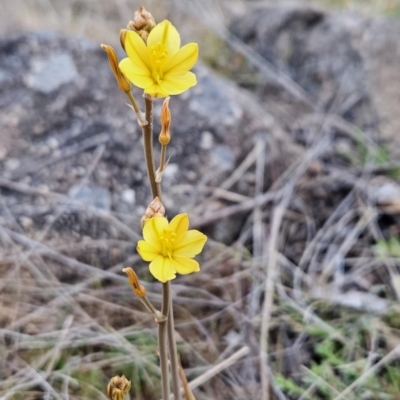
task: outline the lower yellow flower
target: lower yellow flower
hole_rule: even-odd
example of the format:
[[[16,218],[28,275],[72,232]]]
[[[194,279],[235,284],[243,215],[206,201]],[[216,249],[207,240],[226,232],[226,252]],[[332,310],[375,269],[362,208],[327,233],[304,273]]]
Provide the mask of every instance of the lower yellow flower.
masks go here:
[[[149,267],[152,275],[158,280],[162,282],[166,282],[175,278],[177,273],[182,274],[189,274],[200,270],[199,263],[192,258],[202,251],[208,237],[197,230],[188,230],[189,226],[189,219],[187,214],[179,214],[169,222],[165,217],[154,217],[146,221],[143,230],[143,235],[144,239],[138,242],[137,250],[144,261],[151,262]]]

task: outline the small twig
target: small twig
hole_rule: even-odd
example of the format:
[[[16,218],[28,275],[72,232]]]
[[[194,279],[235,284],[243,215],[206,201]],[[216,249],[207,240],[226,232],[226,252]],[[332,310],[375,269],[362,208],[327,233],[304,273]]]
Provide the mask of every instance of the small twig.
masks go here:
[[[265,295],[261,319],[260,350],[261,375],[262,387],[262,395],[264,400],[269,400],[268,347],[268,337],[273,301],[275,277],[277,269],[277,245],[280,226],[286,209],[290,201],[293,185],[287,185],[285,192],[286,192],[280,204],[273,211],[268,254],[268,262],[266,268]]]
[[[158,340],[159,346],[160,364],[161,374],[162,392],[163,400],[168,400],[170,395],[169,375],[168,370],[168,359],[167,336],[167,328],[169,316],[170,294],[170,282],[163,283],[162,314],[168,319],[159,323],[158,328]]]
[[[48,155],[44,161],[36,161],[32,163],[29,163],[23,166],[12,173],[12,179],[18,179],[28,174],[36,173],[42,169],[56,163],[81,153],[91,148],[103,145],[110,140],[110,135],[106,133],[101,133],[97,135],[90,137],[63,149],[59,151],[52,157],[48,157]]]
[[[206,372],[190,382],[189,381],[189,386],[191,389],[195,389],[203,384],[225,369],[236,363],[238,360],[246,355],[250,352],[250,348],[248,346],[244,346],[229,357],[218,364],[212,367]]]
[[[374,373],[376,373],[383,367],[394,359],[400,356],[400,345],[398,345],[378,362],[372,366],[367,370],[360,376],[350,385],[346,389],[332,400],[338,400],[347,399],[350,393],[351,393],[355,390],[361,385]]]

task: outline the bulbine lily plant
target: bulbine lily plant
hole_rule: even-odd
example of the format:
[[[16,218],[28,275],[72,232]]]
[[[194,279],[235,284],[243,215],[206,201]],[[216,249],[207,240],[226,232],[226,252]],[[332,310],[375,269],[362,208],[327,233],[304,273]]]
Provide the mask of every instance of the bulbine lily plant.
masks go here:
[[[199,263],[193,258],[202,251],[207,239],[205,235],[196,230],[189,230],[189,218],[186,213],[177,215],[169,221],[162,203],[161,183],[166,164],[167,148],[171,139],[171,113],[169,107],[170,95],[179,95],[197,84],[196,75],[189,71],[198,60],[198,44],[191,43],[181,47],[180,35],[170,21],[165,20],[157,24],[151,14],[142,7],[135,13],[133,21],[128,22],[128,29],[121,30],[120,39],[121,45],[128,56],[119,62],[115,51],[111,46],[101,45],[107,54],[111,69],[116,79],[119,89],[126,94],[135,113],[143,134],[144,151],[149,182],[153,198],[142,218],[143,240],[138,241],[137,250],[144,261],[149,262],[150,273],[162,283],[162,301],[161,310],[157,310],[146,297],[146,289],[140,283],[132,267],[124,269],[127,274],[134,293],[142,302],[158,324],[158,349],[160,361],[163,400],[170,400],[170,380],[175,400],[181,400],[181,386],[186,399],[195,399],[185,383],[180,382],[180,367],[177,354],[170,283],[179,274],[190,274],[200,270]],[[164,98],[160,117],[161,127],[159,142],[161,147],[159,167],[155,168],[153,137],[153,104],[156,98]],[[124,400],[132,384],[124,377],[115,376],[110,382],[107,389],[110,400]],[[137,102],[131,92],[132,84],[144,91],[145,114],[141,112]]]

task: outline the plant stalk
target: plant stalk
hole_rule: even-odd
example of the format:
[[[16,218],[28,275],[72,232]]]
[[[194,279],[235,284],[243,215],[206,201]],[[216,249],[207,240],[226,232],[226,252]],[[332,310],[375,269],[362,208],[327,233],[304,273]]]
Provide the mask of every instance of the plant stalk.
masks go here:
[[[173,393],[175,400],[181,400],[180,387],[180,381],[178,368],[177,351],[174,332],[175,332],[174,326],[172,304],[172,300],[170,292],[170,281],[162,284],[162,314],[167,317],[166,321],[159,322],[158,333],[162,387],[163,400],[170,400],[169,372],[168,367],[168,348],[170,357]],[[150,95],[145,95],[145,117],[149,124],[142,127],[146,165],[149,180],[153,198],[157,196],[161,199],[161,190],[160,185],[156,180],[155,167],[153,149],[153,99]],[[162,171],[165,166],[165,160],[166,146],[163,146],[160,168]],[[167,349],[167,341],[168,339],[168,347]]]
[[[146,165],[149,180],[153,198],[157,196],[161,199],[161,193],[159,184],[156,181],[155,167],[153,151],[153,99],[150,95],[145,95],[145,116],[148,124],[142,127]]]
[[[169,312],[167,320],[168,341],[169,353],[171,367],[172,387],[174,396],[174,400],[181,400],[180,381],[178,365],[177,346],[176,347],[175,334],[174,321],[172,300],[172,296],[170,294],[169,303]],[[167,282],[168,286],[171,282]]]

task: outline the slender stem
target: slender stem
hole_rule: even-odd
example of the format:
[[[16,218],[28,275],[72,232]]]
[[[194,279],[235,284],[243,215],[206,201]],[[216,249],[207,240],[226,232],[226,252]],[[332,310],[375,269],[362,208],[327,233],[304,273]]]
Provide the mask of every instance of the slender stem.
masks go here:
[[[142,113],[137,105],[136,101],[133,96],[131,92],[130,91],[126,92],[126,93],[129,99],[136,114]]]
[[[141,301],[145,306],[149,312],[153,315],[155,319],[158,323],[166,321],[167,317],[157,310],[155,308],[152,304],[148,299],[147,297],[143,297],[145,298],[140,298]]]
[[[169,372],[168,367],[168,359],[167,336],[167,320],[159,323],[158,328],[158,336],[160,359],[161,376],[162,386],[162,400],[169,400],[170,398]],[[169,296],[170,298],[169,283],[163,283],[162,306],[162,314],[168,318],[169,312]]]
[[[171,366],[172,389],[174,396],[174,400],[181,400],[180,383],[178,364],[177,348],[175,338],[175,334],[174,321],[172,301],[172,297],[170,294],[169,299],[169,312],[167,320],[168,340],[169,353]],[[170,282],[167,283],[170,284]]]
[[[162,145],[161,148],[160,165],[159,170],[160,172],[164,171],[165,167],[166,155],[167,146],[166,145]]]
[[[167,146],[165,145],[161,145],[160,165],[156,173],[156,181],[159,185],[161,183],[162,177],[163,174],[166,166],[166,154]]]
[[[142,126],[148,125],[148,121],[140,110],[138,106],[134,97],[130,91],[126,91],[128,92],[125,92],[130,102],[138,120],[140,126],[144,127]]]
[[[148,124],[142,127],[144,146],[144,150],[146,162],[147,171],[152,193],[153,199],[157,196],[161,198],[160,188],[156,181],[155,168],[154,158],[153,151],[153,99],[150,95],[145,95],[145,103],[146,109],[145,114]]]
[[[158,333],[162,386],[163,400],[169,400],[170,389],[169,384],[168,356],[167,339],[168,338],[169,353],[171,365],[173,389],[175,400],[181,400],[178,367],[177,352],[174,333],[175,331],[174,326],[172,304],[172,300],[170,292],[170,282],[165,282],[162,287],[162,314],[167,317],[166,321],[159,322]],[[145,117],[149,124],[142,126],[146,166],[150,183],[153,198],[157,196],[161,199],[161,191],[160,184],[156,181],[156,177],[153,150],[153,98],[145,94]],[[165,162],[166,146],[162,146],[160,168],[165,168]]]

